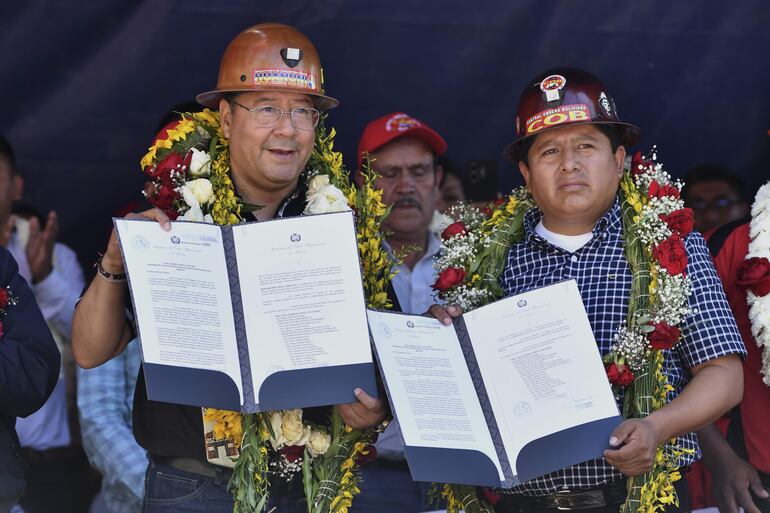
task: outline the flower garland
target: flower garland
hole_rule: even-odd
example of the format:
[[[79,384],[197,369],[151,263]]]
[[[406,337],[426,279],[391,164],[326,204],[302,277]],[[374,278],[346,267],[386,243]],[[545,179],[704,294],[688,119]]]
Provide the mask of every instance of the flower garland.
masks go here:
[[[752,334],[758,346],[763,349],[762,364],[763,381],[770,387],[770,208],[770,182],[760,187],[751,210],[752,218],[749,231],[750,239],[747,256],[738,270],[738,284],[747,288],[747,301],[750,307],[749,312]]]
[[[684,239],[693,229],[692,210],[685,208],[680,196],[681,182],[674,182],[658,162],[653,148],[651,158],[643,158],[639,152],[633,157],[631,168],[624,173],[620,185],[625,253],[632,277],[627,323],[618,327],[611,350],[604,358],[607,375],[618,397],[624,397],[623,413],[625,418],[644,417],[666,404],[671,387],[665,376],[663,351],[671,349],[681,338],[680,324],[689,313],[688,299],[691,293],[691,284],[685,273],[687,258]],[[482,214],[465,205],[452,213],[458,220],[442,233],[444,254],[435,262],[438,278],[433,287],[447,303],[461,305],[466,312],[503,297],[500,281],[511,245],[521,241],[524,235],[523,220],[527,211],[536,206],[527,188],[519,188],[508,197],[494,203]],[[677,500],[672,484],[682,477],[678,470],[678,461],[685,451],[672,440],[657,448],[653,471],[628,480],[629,494],[622,511],[656,511]],[[450,504],[449,513],[456,513],[465,503],[461,500]],[[462,497],[462,491],[456,489],[451,492],[454,497]]]
[[[204,424],[210,426],[215,440],[231,439],[239,453],[234,463],[230,485],[235,501],[234,512],[257,513],[265,510],[270,495],[268,473],[289,479],[301,471],[309,513],[346,513],[359,489],[358,459],[368,453],[373,434],[372,430],[359,430],[345,426],[338,409],[334,406],[328,426],[315,425],[304,420],[300,409],[248,414],[208,408],[203,409]],[[227,140],[222,131],[218,114],[207,109],[198,113],[183,113],[180,121],[166,128],[153,143],[141,161],[143,172],[149,179],[144,188],[144,196],[171,219],[214,223],[222,225],[243,222],[243,213],[259,208],[244,203],[237,194],[230,176],[230,158]],[[373,187],[375,177],[369,169],[363,170],[363,187],[356,188],[342,164],[342,155],[333,149],[335,130],[327,133],[322,121],[317,128],[314,149],[300,179],[304,181],[307,190],[305,215],[354,209],[356,216],[356,237],[363,270],[363,284],[368,307],[389,309],[392,305],[386,293],[390,279],[394,276],[393,265],[382,245],[381,225],[390,210],[382,203],[382,193]]]

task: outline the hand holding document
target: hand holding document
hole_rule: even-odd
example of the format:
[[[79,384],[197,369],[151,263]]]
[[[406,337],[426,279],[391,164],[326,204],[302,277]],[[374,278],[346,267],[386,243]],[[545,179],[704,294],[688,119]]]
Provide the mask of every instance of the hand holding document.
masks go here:
[[[153,222],[115,219],[127,270],[141,344],[149,399],[250,412],[355,402],[353,391],[357,386],[376,396],[376,390],[352,213],[344,212],[230,226],[175,221],[169,233]]]
[[[574,279],[500,300],[459,317],[449,328],[433,318],[369,311],[370,329],[392,408],[400,423],[409,465],[415,480],[509,487],[546,473],[598,456],[607,448],[610,435],[621,419]]]

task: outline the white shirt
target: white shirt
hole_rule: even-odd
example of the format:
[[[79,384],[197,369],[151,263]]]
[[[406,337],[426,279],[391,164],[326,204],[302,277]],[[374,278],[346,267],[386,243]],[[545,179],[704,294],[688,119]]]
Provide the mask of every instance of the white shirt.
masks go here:
[[[556,233],[549,230],[544,226],[542,220],[535,226],[535,232],[551,244],[561,248],[571,253],[573,253],[588,243],[593,237],[593,232],[573,236]]]
[[[69,344],[71,335],[72,318],[77,301],[84,287],[84,276],[74,251],[60,243],[55,243],[53,255],[53,269],[47,277],[37,284],[32,284],[32,278],[26,254],[26,220],[17,219],[17,229],[12,233],[7,248],[17,262],[20,274],[29,284],[42,313],[52,330],[58,345],[63,342]],[[43,450],[71,445],[71,437],[67,415],[66,386],[64,372],[60,371],[59,379],[53,392],[41,409],[28,417],[17,419],[16,428],[22,447],[28,447],[35,450]]]

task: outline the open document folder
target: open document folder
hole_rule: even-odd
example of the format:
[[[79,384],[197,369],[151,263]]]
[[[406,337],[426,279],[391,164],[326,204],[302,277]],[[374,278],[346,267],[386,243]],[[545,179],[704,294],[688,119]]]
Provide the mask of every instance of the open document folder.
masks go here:
[[[351,211],[228,226],[175,221],[170,232],[164,231],[157,222],[115,219],[126,268],[142,350],[143,365],[149,399],[175,403],[251,412],[355,402],[353,391],[357,386],[376,397],[376,387],[353,217]]]
[[[512,296],[465,314],[447,328],[433,318],[369,310],[370,330],[391,406],[401,428],[408,463],[414,480],[506,487],[510,487],[561,468],[600,456],[607,447],[612,430],[622,421],[575,281],[571,280]]]

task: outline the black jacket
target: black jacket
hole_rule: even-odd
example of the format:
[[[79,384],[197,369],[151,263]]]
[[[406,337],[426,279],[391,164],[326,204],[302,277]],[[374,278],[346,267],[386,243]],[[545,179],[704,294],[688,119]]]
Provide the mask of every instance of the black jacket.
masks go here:
[[[6,248],[0,246],[0,287],[8,290],[11,301],[0,315],[2,330],[0,337],[0,503],[15,500],[23,490],[23,466],[19,457],[18,438],[15,431],[16,417],[26,417],[40,408],[46,401],[56,384],[60,370],[60,355],[47,325],[42,315],[30,288],[18,272],[17,264]]]

